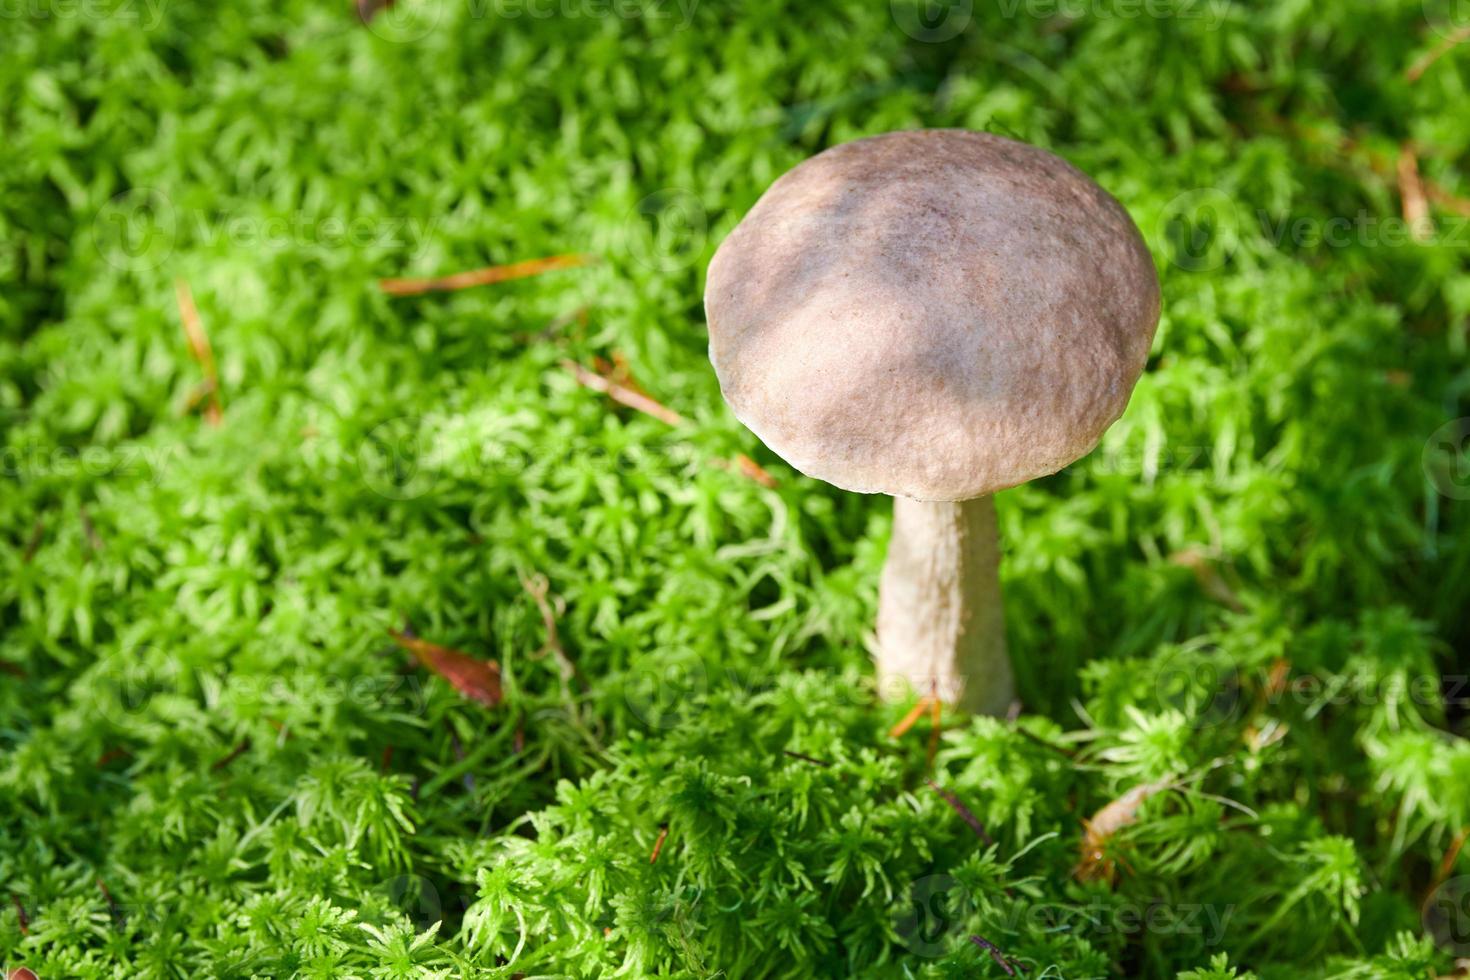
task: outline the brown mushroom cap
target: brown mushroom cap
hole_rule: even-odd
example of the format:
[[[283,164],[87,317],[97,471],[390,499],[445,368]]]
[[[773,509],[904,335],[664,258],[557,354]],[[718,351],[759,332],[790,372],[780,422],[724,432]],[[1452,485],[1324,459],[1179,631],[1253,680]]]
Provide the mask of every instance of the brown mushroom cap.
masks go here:
[[[1090,451],[1106,428],[1120,415],[1145,364],[1159,316],[1159,289],[1151,257],[1126,211],[1088,177],[1050,152],[998,136],[954,129],[890,133],[834,147],[800,164],[775,182],[719,248],[709,267],[705,299],[711,356],[723,394],[740,420],[798,470],[848,490],[902,495],[924,500],[966,500],[1054,472]]]

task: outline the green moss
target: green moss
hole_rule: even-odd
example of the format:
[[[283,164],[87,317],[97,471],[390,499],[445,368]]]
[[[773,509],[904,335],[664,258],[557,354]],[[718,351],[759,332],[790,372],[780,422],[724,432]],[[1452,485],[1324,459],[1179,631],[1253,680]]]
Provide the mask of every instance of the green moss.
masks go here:
[[[1470,531],[1451,422],[1470,414],[1470,229],[1445,205],[1423,244],[1399,227],[1398,147],[1413,140],[1425,179],[1467,198],[1466,49],[1451,50],[1412,83],[1403,72],[1454,28],[1453,4],[975,4],[962,32],[887,3],[622,5],[401,4],[366,30],[342,5],[250,0],[240,4],[26,5],[0,38],[0,959],[45,977],[946,976],[1422,977],[1462,955],[1467,856],[1439,869],[1470,813],[1466,720]],[[932,776],[985,830],[926,785],[927,721],[898,741],[886,733],[910,706],[876,703],[865,649],[890,517],[885,504],[804,479],[765,450],[725,410],[703,349],[702,270],[716,244],[776,174],[834,141],[912,125],[981,127],[1053,147],[1093,175],[1133,213],[1160,264],[1165,310],[1155,355],[1128,411],[1094,454],[1060,474],[1000,495],[1009,631],[1026,710],[1018,722],[948,719]],[[598,253],[602,264],[462,293],[390,300],[374,281],[570,252]],[[411,666],[386,633],[408,621],[422,637],[502,663],[505,703],[488,711]],[[617,351],[654,396],[692,422],[680,430],[612,406],[558,366]],[[180,330],[173,281],[191,285],[219,365],[222,426],[186,409],[202,377]],[[1160,787],[1086,859],[1084,821],[1143,782]],[[521,578],[545,574],[571,676],[547,653],[543,616]],[[772,490],[718,465],[746,452],[780,481]]]

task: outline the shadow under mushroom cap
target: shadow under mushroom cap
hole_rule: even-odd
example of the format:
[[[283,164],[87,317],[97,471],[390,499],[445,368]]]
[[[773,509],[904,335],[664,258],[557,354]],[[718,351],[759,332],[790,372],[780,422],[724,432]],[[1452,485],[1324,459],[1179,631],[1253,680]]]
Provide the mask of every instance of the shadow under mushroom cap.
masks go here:
[[[797,469],[845,489],[937,500],[965,500],[1056,471],[1089,451],[1124,408],[1147,358],[1160,311],[1157,275],[1141,237],[1123,208],[1085,175],[1047,151],[990,134],[936,130],[888,134],[833,147],[778,179],[719,248],[710,266],[705,298],[712,360],[725,397],[740,420]]]

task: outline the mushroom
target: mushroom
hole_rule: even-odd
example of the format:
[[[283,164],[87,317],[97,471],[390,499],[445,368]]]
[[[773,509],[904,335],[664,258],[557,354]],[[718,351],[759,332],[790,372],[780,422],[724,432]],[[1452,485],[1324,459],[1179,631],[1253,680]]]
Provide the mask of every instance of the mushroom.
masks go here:
[[[894,496],[893,534],[880,585],[876,658],[881,692],[896,695],[904,685],[974,711],[1000,713],[1015,695],[1005,638],[993,493],[1059,470],[1089,452],[1123,411],[1148,357],[1159,315],[1158,277],[1145,244],[1124,208],[1083,173],[1047,151],[995,135],[953,129],[889,133],[830,148],[779,177],[720,246],[709,266],[705,298],[712,361],[724,396],[739,420],[796,469],[846,490]]]

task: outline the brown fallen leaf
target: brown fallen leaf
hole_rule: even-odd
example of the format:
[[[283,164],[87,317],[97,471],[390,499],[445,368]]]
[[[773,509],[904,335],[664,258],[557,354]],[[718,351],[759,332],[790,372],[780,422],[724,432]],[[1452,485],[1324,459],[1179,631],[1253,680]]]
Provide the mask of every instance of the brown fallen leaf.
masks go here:
[[[483,661],[458,651],[431,643],[407,633],[390,629],[389,634],[394,641],[417,658],[421,664],[444,679],[463,695],[488,707],[495,708],[501,703],[502,693],[499,664],[495,661]]]
[[[584,266],[597,261],[595,256],[583,254],[566,254],[471,270],[440,277],[420,278],[389,278],[378,281],[381,291],[394,296],[408,296],[440,291],[451,291],[535,276],[548,272]]]
[[[191,410],[202,398],[208,398],[204,416],[208,423],[217,427],[222,423],[222,406],[220,397],[217,367],[211,344],[205,331],[191,290],[186,281],[181,278],[174,282],[177,303],[183,328],[191,355],[200,365],[205,376],[203,381],[191,396],[187,410]]]

